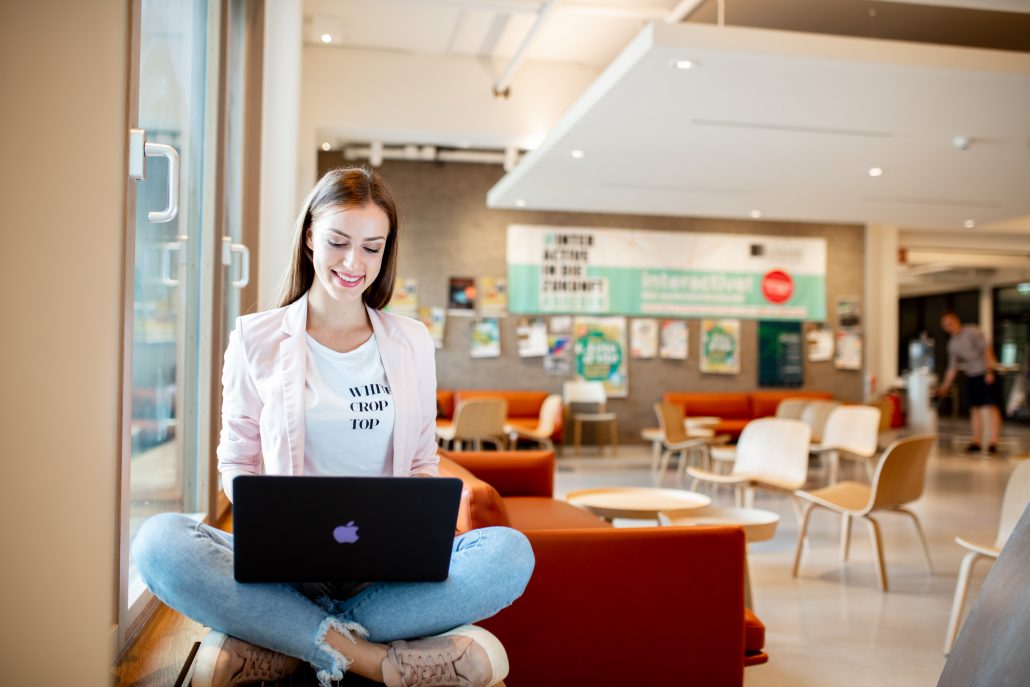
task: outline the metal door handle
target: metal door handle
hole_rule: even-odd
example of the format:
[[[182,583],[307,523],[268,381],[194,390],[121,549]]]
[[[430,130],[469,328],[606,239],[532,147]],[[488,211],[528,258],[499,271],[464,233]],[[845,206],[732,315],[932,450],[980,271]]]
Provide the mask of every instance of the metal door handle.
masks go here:
[[[179,206],[179,155],[175,148],[169,145],[147,142],[145,129],[130,129],[129,154],[129,177],[138,180],[144,180],[146,175],[146,166],[145,157],[164,156],[168,162],[168,204],[164,210],[148,212],[148,220],[153,223],[169,223],[177,217]]]
[[[223,242],[222,261],[223,265],[231,267],[233,254],[239,254],[242,256],[241,263],[241,270],[239,279],[231,280],[231,285],[235,288],[241,289],[245,287],[249,284],[250,265],[250,253],[248,248],[244,244],[232,243],[230,236],[223,236]]]

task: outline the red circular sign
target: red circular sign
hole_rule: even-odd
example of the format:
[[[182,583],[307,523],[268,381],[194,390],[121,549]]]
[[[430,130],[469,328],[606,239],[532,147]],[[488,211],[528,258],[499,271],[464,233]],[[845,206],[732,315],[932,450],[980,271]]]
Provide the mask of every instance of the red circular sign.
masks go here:
[[[781,270],[772,270],[766,274],[763,278],[761,286],[764,297],[770,302],[778,304],[787,302],[794,293],[794,284],[792,279],[789,274]]]

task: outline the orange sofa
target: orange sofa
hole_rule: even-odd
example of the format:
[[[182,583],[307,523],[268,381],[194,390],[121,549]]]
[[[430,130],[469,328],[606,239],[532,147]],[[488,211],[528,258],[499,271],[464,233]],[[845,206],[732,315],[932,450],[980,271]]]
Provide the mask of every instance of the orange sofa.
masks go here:
[[[544,400],[550,395],[547,391],[482,389],[437,390],[438,419],[437,426],[444,426],[452,419],[457,404],[463,400],[475,398],[504,398],[508,403],[507,420],[508,424],[534,429],[538,426],[540,410]],[[556,443],[561,441],[561,420],[559,415],[558,424],[551,438]]]
[[[764,663],[764,625],[743,606],[744,536],[738,527],[689,527],[617,528],[590,513],[553,498],[554,454],[548,451],[443,453],[440,473],[461,478],[465,483],[459,529],[505,524],[525,532],[532,544],[536,558],[535,572],[523,596],[510,607],[480,623],[503,641],[512,664],[507,687],[618,687],[653,685],[731,687],[742,686],[744,666]]]
[[[720,418],[720,423],[714,427],[717,434],[729,434],[735,440],[742,431],[745,425],[753,419],[775,415],[779,402],[786,398],[809,398],[815,400],[828,400],[834,398],[830,392],[799,390],[768,390],[747,392],[666,392],[662,397],[662,401],[678,405],[682,408],[687,417],[696,416],[712,416]]]

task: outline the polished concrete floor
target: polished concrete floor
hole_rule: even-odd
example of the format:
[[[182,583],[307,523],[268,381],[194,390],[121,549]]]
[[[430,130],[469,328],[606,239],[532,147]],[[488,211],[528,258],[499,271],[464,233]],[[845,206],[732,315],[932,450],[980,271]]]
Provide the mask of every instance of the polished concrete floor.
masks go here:
[[[935,685],[944,665],[943,642],[959,566],[965,550],[954,543],[954,536],[990,543],[995,539],[1003,489],[1016,459],[1030,451],[1030,430],[1025,426],[1005,426],[1004,453],[991,457],[962,454],[967,425],[956,421],[941,421],[939,446],[930,460],[924,497],[912,506],[921,519],[930,545],[935,573],[927,572],[912,524],[905,516],[880,515],[890,591],[885,594],[878,589],[867,529],[856,521],[853,531],[850,560],[846,564],[839,562],[839,517],[826,511],[814,512],[810,528],[811,545],[804,556],[798,578],[790,576],[798,527],[791,505],[785,496],[758,493],[754,507],[777,511],[782,517],[775,539],[751,545],[749,553],[755,610],[767,627],[766,647],[770,663],[746,670],[746,687],[888,686],[911,687]],[[650,449],[643,446],[620,447],[618,456],[590,454],[560,457],[556,489],[558,497],[575,489],[606,486],[651,486]],[[971,600],[990,567],[982,562],[972,578]],[[713,504],[732,505],[732,493],[725,490],[713,496]],[[864,480],[864,471],[854,464],[842,477]],[[644,521],[616,520],[616,526],[654,526]],[[814,486],[823,476],[815,467],[809,477]],[[663,484],[675,486],[675,475],[670,471]]]

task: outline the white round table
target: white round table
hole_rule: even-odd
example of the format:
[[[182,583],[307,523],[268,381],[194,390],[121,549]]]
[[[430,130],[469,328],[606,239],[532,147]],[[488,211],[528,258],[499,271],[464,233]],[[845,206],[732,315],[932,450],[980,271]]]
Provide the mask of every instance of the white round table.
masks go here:
[[[567,502],[586,509],[597,515],[610,521],[616,518],[643,519],[658,519],[658,513],[664,511],[683,511],[705,507],[711,503],[711,499],[706,495],[678,489],[639,487],[611,487],[580,490],[568,493],[565,498]]]

